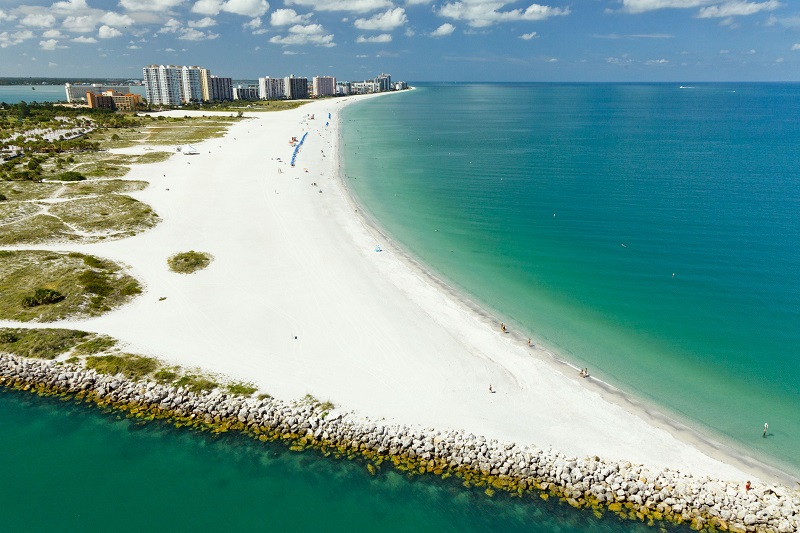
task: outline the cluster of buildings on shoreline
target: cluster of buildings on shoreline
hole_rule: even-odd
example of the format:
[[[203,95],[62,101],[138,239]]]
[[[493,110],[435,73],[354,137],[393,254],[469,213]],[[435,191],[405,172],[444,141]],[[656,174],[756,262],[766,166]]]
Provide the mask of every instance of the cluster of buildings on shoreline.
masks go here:
[[[142,69],[147,104],[159,106],[178,106],[191,103],[240,100],[261,100],[300,99],[366,94],[407,89],[407,82],[392,82],[391,75],[383,73],[373,79],[358,82],[340,81],[331,76],[315,76],[310,80],[305,77],[259,77],[257,85],[234,85],[231,78],[212,75],[209,69],[196,66],[150,65]],[[83,99],[91,108],[104,108],[124,110],[134,110],[143,103],[140,95],[131,93],[129,86],[118,85],[108,86],[98,84],[84,85],[67,83],[65,87],[68,103]]]

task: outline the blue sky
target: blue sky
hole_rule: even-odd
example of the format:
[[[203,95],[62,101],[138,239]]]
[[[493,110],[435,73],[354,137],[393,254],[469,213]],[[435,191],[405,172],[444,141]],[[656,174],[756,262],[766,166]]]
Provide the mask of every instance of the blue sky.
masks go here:
[[[83,78],[95,76],[141,77],[141,67],[151,63],[200,65],[216,74],[241,79],[290,75],[333,75],[340,79],[360,80],[385,71],[401,81],[800,81],[800,2],[793,0],[555,0],[543,4],[497,0],[189,0],[0,0],[0,76],[45,76]]]

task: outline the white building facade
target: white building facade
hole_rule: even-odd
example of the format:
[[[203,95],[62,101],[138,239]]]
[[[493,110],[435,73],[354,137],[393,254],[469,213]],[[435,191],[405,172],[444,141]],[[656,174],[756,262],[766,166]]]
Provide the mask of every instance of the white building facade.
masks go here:
[[[285,97],[285,83],[283,78],[261,77],[263,78],[259,78],[259,98],[263,100],[281,99]]]
[[[335,77],[325,76],[315,76],[312,80],[312,94],[317,97],[328,96],[335,96],[337,83]]]

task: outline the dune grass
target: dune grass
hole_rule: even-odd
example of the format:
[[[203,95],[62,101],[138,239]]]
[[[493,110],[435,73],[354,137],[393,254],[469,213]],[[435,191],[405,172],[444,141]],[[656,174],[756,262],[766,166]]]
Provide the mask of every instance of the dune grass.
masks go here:
[[[137,380],[145,378],[149,376],[159,368],[160,364],[156,359],[139,355],[129,354],[109,354],[111,355],[94,356],[94,355],[86,357],[85,362],[86,367],[95,370],[100,373],[112,375],[121,374],[130,379]]]
[[[99,315],[123,304],[142,291],[139,283],[114,262],[78,253],[62,253],[32,250],[0,251],[0,319],[43,322],[68,318],[80,318]],[[31,306],[29,298],[36,298],[37,291],[53,291],[64,298],[54,298],[50,301]]]
[[[8,353],[19,356],[46,359],[54,359],[94,335],[90,333],[76,330],[45,328],[38,329],[10,328],[0,328],[0,352]]]
[[[9,245],[32,244],[78,239],[71,229],[58,218],[47,214],[41,214],[3,225],[0,234],[0,245]]]
[[[167,262],[169,267],[173,272],[185,274],[189,274],[205,268],[209,265],[213,258],[211,255],[203,252],[191,251],[177,254],[168,258]]]
[[[112,194],[87,198],[78,198],[73,201],[55,204],[50,207],[49,212],[80,232],[84,232],[91,235],[83,235],[85,240],[93,240],[99,237],[122,237],[132,235],[155,226],[159,219],[148,205],[125,195]]]

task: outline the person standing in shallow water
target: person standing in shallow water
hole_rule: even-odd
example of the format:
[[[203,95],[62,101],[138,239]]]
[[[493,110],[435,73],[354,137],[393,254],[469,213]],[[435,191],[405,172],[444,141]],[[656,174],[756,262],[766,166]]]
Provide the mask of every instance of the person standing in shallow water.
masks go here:
[[[763,437],[766,438],[767,436],[768,427],[769,427],[767,422],[764,423]]]

